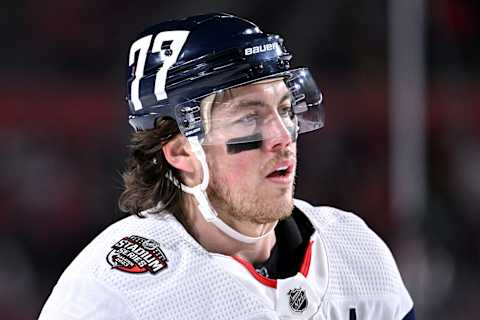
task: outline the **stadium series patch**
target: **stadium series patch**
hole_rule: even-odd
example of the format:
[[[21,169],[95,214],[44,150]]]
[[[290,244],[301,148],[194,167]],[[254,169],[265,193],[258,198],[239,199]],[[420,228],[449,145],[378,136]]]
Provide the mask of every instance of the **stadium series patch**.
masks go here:
[[[133,236],[123,238],[113,245],[111,250],[107,257],[107,262],[115,269],[130,273],[143,273],[148,272],[155,274],[167,267],[168,259],[161,249],[159,243],[154,240],[132,235]]]

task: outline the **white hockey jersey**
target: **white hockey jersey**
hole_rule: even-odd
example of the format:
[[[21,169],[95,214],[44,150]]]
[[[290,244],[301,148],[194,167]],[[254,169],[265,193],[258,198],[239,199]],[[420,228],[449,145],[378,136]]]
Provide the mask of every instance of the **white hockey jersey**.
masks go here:
[[[255,271],[253,266],[239,258],[209,253],[192,238],[172,215],[150,215],[145,218],[131,216],[113,224],[92,241],[77,257],[64,272],[49,297],[40,315],[40,320],[98,319],[137,320],[162,319],[326,319],[349,320],[390,319],[395,320],[414,319],[413,303],[402,281],[393,257],[384,242],[370,230],[360,218],[352,214],[328,207],[315,207],[297,199],[294,205],[307,216],[315,228],[298,273],[292,277],[277,280],[264,277]]]

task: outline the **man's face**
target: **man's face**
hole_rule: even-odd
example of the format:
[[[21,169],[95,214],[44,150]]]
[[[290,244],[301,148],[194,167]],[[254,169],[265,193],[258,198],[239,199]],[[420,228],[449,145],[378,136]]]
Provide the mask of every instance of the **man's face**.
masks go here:
[[[223,220],[228,221],[248,222],[260,224],[272,222],[290,216],[293,206],[294,177],[296,166],[296,145],[294,141],[296,132],[296,124],[291,112],[291,104],[289,91],[282,80],[272,80],[268,82],[257,83],[232,89],[225,93],[213,107],[209,116],[213,119],[224,119],[220,121],[212,121],[206,140],[216,142],[204,144],[210,171],[210,183],[207,191],[210,201]]]

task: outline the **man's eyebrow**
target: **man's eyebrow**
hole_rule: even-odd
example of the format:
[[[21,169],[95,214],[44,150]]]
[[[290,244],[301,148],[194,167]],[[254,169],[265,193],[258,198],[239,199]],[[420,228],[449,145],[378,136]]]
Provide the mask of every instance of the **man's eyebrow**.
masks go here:
[[[233,105],[233,107],[253,107],[257,106],[262,107],[268,106],[269,105],[264,102],[265,101],[252,99],[250,100],[243,100]],[[286,100],[290,99],[291,96],[290,93],[287,93],[283,95],[279,102],[279,104],[283,103]]]

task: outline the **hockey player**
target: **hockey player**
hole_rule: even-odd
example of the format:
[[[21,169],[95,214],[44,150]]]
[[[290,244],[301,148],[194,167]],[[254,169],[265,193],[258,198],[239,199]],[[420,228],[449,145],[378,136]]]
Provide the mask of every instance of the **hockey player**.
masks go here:
[[[293,198],[296,161],[296,142],[299,134],[321,128],[324,123],[322,96],[307,68],[291,68],[290,57],[281,37],[264,33],[253,23],[229,14],[210,14],[158,24],[141,33],[132,44],[129,52],[127,92],[129,120],[135,131],[131,143],[131,156],[124,174],[125,190],[120,199],[120,207],[133,215],[110,226],[88,245],[63,273],[41,312],[40,319],[336,319],[414,319],[413,303],[402,281],[393,257],[384,243],[354,214],[329,207],[317,207]]]

